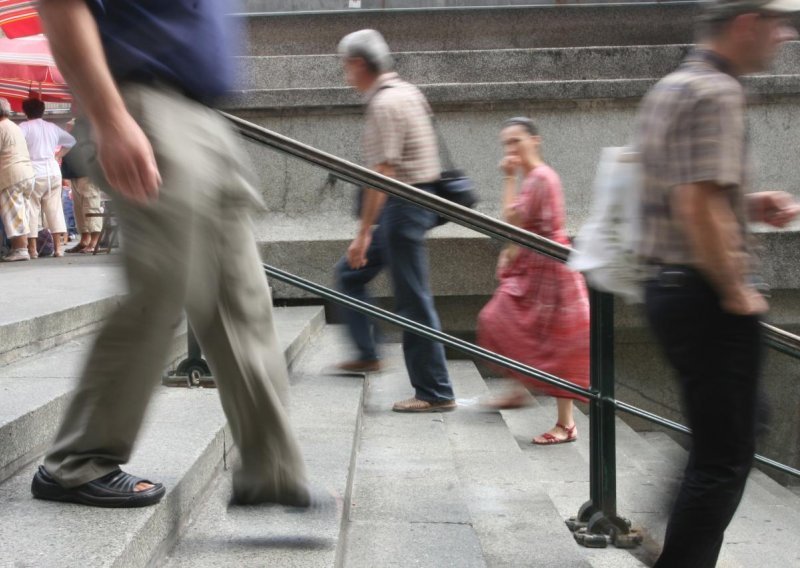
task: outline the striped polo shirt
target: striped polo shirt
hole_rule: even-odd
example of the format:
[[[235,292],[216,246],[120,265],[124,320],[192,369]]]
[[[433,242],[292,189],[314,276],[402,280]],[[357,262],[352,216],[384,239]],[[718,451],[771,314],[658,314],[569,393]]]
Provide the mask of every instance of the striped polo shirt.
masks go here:
[[[383,164],[394,166],[398,180],[411,185],[433,182],[439,180],[441,169],[437,140],[428,103],[421,91],[413,85],[399,79],[396,73],[385,73],[379,78],[376,84],[367,94],[366,123],[363,136],[363,147],[365,163],[371,169]]]

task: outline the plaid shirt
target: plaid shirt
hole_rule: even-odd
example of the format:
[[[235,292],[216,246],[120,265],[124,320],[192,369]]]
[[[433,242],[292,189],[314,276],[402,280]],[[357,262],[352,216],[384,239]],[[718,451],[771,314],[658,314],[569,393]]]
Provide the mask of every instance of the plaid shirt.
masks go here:
[[[388,73],[381,76],[367,96],[366,124],[363,137],[364,155],[367,166],[373,168],[382,164],[394,166],[398,180],[411,185],[433,182],[439,180],[441,168],[437,141],[431,118],[430,108],[424,96],[418,88],[398,78],[397,73]]]
[[[685,231],[673,214],[670,204],[671,192],[677,186],[703,182],[712,182],[724,188],[740,224],[746,247],[746,222],[744,196],[748,179],[746,142],[745,97],[742,85],[729,71],[727,62],[713,52],[697,51],[689,56],[680,68],[660,81],[644,98],[639,114],[637,147],[640,151],[644,174],[642,205],[640,256],[647,264],[692,265],[696,263]]]

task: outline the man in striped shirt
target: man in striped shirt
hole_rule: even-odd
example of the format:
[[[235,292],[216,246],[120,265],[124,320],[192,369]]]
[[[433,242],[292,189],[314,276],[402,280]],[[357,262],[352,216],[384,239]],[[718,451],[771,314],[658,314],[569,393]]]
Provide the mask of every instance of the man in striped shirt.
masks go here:
[[[384,38],[375,30],[361,30],[345,37],[339,47],[348,83],[366,96],[367,106],[363,145],[366,164],[379,173],[433,193],[441,171],[437,141],[431,118],[431,110],[423,94],[414,86],[402,80],[392,70],[392,59]],[[358,234],[336,267],[337,283],[343,292],[363,300],[367,299],[366,285],[386,266],[389,270],[394,286],[397,314],[436,329],[441,328],[429,284],[425,235],[438,222],[437,214],[366,187],[362,194]],[[405,331],[403,338],[403,348],[407,370],[416,396],[395,404],[393,410],[399,412],[429,412],[454,410],[456,406],[451,382],[447,371],[443,346]],[[375,327],[364,315],[348,310],[345,315],[350,334],[358,350],[358,359],[340,364],[339,368],[346,372],[367,372],[380,370]]]
[[[767,69],[782,43],[798,36],[784,15],[800,10],[800,0],[714,0],[708,3],[702,22],[701,43],[678,70],[661,80],[645,97],[639,115],[638,143],[644,174],[640,255],[651,267],[652,279],[646,284],[646,310],[650,324],[670,363],[678,372],[689,423],[693,431],[693,446],[688,466],[668,524],[663,551],[656,568],[714,568],[719,555],[725,531],[740,502],[754,455],[761,354],[760,319],[768,305],[755,284],[756,263],[748,246],[747,220],[755,220],[783,227],[799,213],[790,195],[781,191],[746,194],[749,182],[744,92],[739,76]]]

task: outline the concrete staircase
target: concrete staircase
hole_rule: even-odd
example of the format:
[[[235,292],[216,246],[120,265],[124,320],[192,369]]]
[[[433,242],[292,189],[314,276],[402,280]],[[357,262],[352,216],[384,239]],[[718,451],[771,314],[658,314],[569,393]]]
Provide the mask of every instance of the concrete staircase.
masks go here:
[[[556,412],[550,400],[533,400],[531,408],[499,414],[479,412],[478,399],[502,387],[497,380],[484,380],[472,361],[454,360],[449,363],[461,409],[444,415],[400,415],[390,412],[391,403],[411,393],[398,345],[387,345],[387,371],[367,377],[326,377],[323,369],[346,355],[349,346],[340,326],[325,325],[322,307],[277,308],[280,337],[291,366],[291,419],[302,444],[312,482],[338,496],[336,510],[315,514],[299,514],[273,507],[227,508],[230,491],[229,465],[237,459],[215,391],[158,388],[130,470],[165,482],[169,493],[160,505],[140,510],[99,510],[32,500],[28,487],[40,455],[51,439],[91,339],[91,333],[121,291],[118,265],[110,258],[75,258],[70,266],[49,261],[0,268],[0,277],[15,284],[24,313],[9,305],[0,316],[0,338],[27,325],[28,336],[16,335],[21,343],[44,346],[5,359],[0,376],[0,568],[185,566],[422,567],[641,567],[649,565],[663,535],[664,519],[686,452],[662,433],[638,434],[622,422],[618,422],[619,510],[646,532],[647,544],[636,552],[579,548],[563,523],[588,497],[588,422],[582,413],[577,416],[581,439],[577,444],[548,448],[532,447],[529,438],[551,426]],[[739,515],[730,530],[720,567],[793,566],[800,560],[800,548],[794,536],[800,523],[800,497],[755,471]],[[45,272],[59,278],[65,296],[52,295],[33,310],[37,282]],[[182,340],[177,337],[173,356],[181,356]]]

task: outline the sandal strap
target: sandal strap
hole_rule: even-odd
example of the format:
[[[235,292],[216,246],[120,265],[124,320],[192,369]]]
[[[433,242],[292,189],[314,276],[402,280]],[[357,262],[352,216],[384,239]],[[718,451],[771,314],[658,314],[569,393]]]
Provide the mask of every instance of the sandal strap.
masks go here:
[[[556,427],[560,428],[563,430],[570,436],[575,432],[577,425],[578,424],[573,424],[573,426],[569,427],[569,428],[559,423],[556,423]]]
[[[136,486],[140,483],[146,483],[152,485],[156,485],[150,481],[127,473],[118,469],[94,481],[98,485],[109,490],[125,493],[134,493]]]

